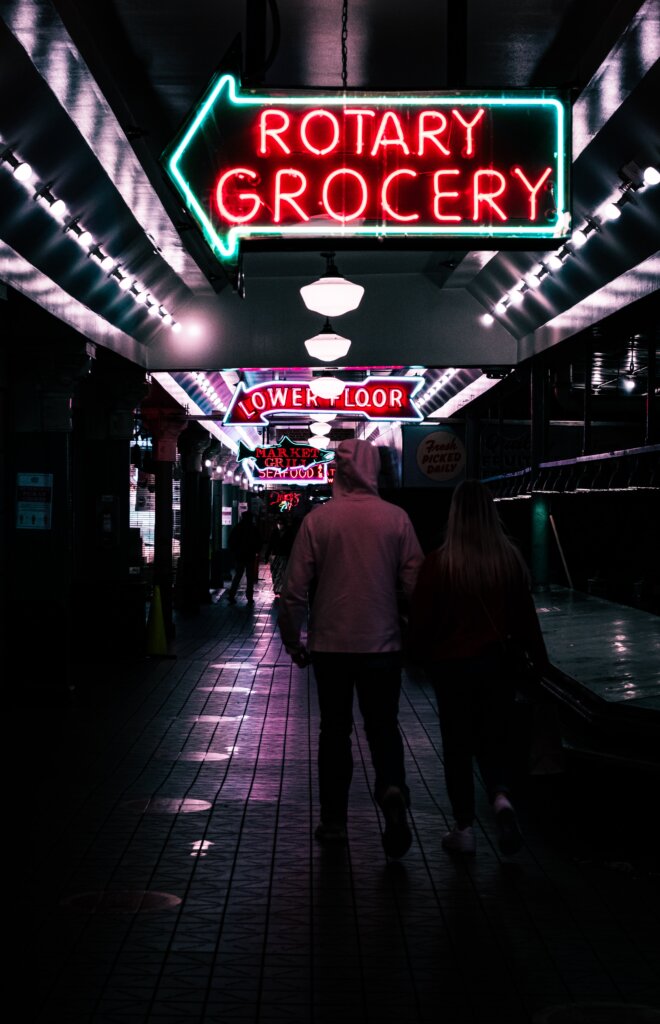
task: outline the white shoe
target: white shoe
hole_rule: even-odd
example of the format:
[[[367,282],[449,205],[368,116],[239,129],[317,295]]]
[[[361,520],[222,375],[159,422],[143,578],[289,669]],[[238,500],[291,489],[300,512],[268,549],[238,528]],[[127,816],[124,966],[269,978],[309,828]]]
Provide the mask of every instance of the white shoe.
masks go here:
[[[501,853],[505,855],[511,855],[516,853],[523,847],[524,843],[515,811],[506,794],[499,793],[495,798],[493,805],[498,836],[498,845]]]
[[[464,854],[474,854],[476,851],[476,839],[474,834],[473,827],[469,826],[461,830],[455,826],[452,830],[444,835],[441,841],[444,849],[453,852]]]

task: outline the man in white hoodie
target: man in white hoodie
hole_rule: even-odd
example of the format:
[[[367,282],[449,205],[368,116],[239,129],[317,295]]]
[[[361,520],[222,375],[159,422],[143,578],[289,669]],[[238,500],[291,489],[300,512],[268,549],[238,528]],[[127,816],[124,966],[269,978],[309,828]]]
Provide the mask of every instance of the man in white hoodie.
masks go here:
[[[374,795],[385,817],[383,848],[390,857],[400,857],[409,849],[412,839],[406,811],[409,801],[398,715],[402,663],[398,598],[411,596],[424,555],[407,512],[378,496],[379,450],[369,442],[355,439],[340,443],[336,451],[336,472],[331,500],[310,512],[303,520],[291,552],[279,606],[279,629],[288,653],[302,667],[311,659],[317,685],[320,715],[318,762],[321,821],[314,834],[322,842],[345,842],[349,792],[353,768],[351,736],[353,724],[353,695],[356,690],[375,773]],[[301,642],[301,628],[308,619],[308,649]]]

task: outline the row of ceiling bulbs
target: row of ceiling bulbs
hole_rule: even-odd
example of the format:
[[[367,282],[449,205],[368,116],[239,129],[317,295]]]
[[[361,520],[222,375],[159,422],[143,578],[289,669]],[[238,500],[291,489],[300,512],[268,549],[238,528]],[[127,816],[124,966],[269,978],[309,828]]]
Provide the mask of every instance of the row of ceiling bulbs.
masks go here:
[[[486,311],[481,318],[483,323],[489,325],[493,323],[495,318],[494,314],[504,315],[510,307],[522,305],[526,294],[539,288],[548,276],[561,269],[567,259],[584,246],[591,236],[600,230],[603,224],[616,221],[620,218],[623,206],[632,198],[635,192],[656,185],[660,182],[660,171],[654,166],[650,166],[643,170],[632,161],[622,168],[623,184],[619,187],[620,196],[605,203],[599,212],[590,217],[586,217],[583,226],[572,233],[570,240],[560,247],[558,251],[549,255],[543,262],[536,265],[520,279],[514,287],[505,293],[495,305],[492,313]]]
[[[64,232],[70,235],[92,260],[93,259],[115,284],[138,304],[144,306],[148,314],[154,318],[159,317],[162,322],[176,333],[182,330],[181,325],[163,305],[135,278],[119,265],[115,259],[104,251],[90,232],[81,226],[77,217],[72,217],[64,201],[60,198],[56,198],[48,185],[41,184],[34,193],[33,197],[46,212],[63,227]],[[20,159],[9,147],[0,154],[0,162],[7,164],[11,168],[14,179],[29,189],[34,177],[33,169],[29,163]]]

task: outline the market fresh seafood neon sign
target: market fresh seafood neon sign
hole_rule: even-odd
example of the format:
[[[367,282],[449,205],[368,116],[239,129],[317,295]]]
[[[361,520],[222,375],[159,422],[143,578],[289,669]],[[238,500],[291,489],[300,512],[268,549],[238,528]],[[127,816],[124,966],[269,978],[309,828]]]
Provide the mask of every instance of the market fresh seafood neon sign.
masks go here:
[[[223,261],[236,258],[240,240],[388,238],[419,239],[447,236],[501,239],[562,238],[570,232],[568,173],[568,103],[557,94],[545,90],[505,93],[372,94],[291,95],[242,90],[234,75],[222,74],[215,79],[197,111],[164,156],[166,170],[215,254]]]

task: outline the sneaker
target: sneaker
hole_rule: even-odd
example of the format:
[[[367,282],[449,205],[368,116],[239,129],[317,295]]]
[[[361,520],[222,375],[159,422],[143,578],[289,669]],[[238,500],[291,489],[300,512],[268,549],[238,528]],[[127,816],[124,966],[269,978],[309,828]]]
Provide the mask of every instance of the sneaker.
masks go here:
[[[385,853],[392,858],[400,858],[408,851],[412,842],[412,834],[407,819],[406,801],[402,792],[398,787],[389,787],[385,792],[381,801],[381,806],[385,819],[385,828],[382,838],[382,843]]]
[[[505,855],[511,855],[517,853],[524,846],[523,839],[515,812],[512,806],[507,806],[497,811],[495,817],[498,836],[498,845],[501,853]]]
[[[476,840],[473,828],[469,826],[461,830],[455,826],[452,830],[444,835],[441,841],[443,848],[448,851],[462,854],[471,855],[476,852]]]
[[[321,822],[315,830],[314,835],[316,839],[323,843],[334,844],[345,844],[347,841],[347,831],[345,825],[340,822]]]

